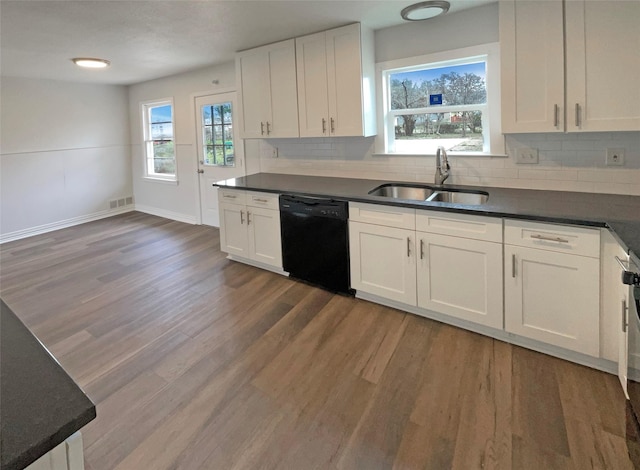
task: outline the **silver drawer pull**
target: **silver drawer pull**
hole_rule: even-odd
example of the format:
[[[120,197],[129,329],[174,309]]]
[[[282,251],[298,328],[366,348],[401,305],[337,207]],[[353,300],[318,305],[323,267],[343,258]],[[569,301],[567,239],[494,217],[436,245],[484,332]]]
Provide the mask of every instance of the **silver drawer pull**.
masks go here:
[[[628,266],[625,265],[626,261],[622,260],[617,256],[615,256],[615,259],[624,272],[628,271]]]
[[[257,198],[253,198],[254,201],[257,202],[267,203],[268,201],[267,199]]]
[[[238,196],[234,195],[228,195],[226,194],[222,197],[226,198],[230,198],[234,199]]]
[[[532,238],[540,240],[557,242],[562,243],[569,243],[569,240],[558,237],[550,237],[537,234],[529,235],[531,239]]]

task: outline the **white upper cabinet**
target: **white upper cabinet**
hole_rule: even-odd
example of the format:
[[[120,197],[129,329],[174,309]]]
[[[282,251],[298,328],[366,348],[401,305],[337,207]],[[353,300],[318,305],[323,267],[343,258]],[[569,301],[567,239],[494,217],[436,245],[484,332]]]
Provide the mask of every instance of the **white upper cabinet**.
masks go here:
[[[236,57],[236,72],[239,79],[241,90],[239,102],[242,112],[242,125],[241,134],[242,138],[268,138],[299,137],[298,118],[295,53],[295,39],[281,42],[238,53]]]
[[[547,132],[616,131],[640,130],[640,89],[637,85],[640,74],[640,36],[637,24],[640,13],[640,3],[615,0],[606,2],[549,0],[544,2],[523,0],[505,0],[500,2],[500,21],[502,108],[502,132],[508,133]]]
[[[500,1],[500,25],[502,108],[502,132],[507,133],[534,132],[555,132],[564,130],[564,65],[563,42],[563,10],[561,1],[519,1]]]
[[[301,137],[334,136],[369,136],[375,134],[374,75],[373,33],[359,24],[352,24],[347,26],[302,37],[296,39],[297,78],[298,92],[298,110]]]
[[[567,118],[567,131],[623,131],[640,130],[640,1],[566,1],[566,24]]]

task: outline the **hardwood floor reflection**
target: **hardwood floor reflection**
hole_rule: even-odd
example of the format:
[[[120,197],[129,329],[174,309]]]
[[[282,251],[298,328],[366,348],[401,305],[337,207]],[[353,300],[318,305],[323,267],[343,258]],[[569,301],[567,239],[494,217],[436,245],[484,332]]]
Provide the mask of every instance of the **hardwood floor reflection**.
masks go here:
[[[625,402],[616,377],[406,313],[356,299],[335,295],[281,276],[229,261],[219,250],[218,229],[189,225],[139,213],[131,213],[1,245],[1,296],[29,326],[97,405],[98,418],[83,430],[87,470],[132,469],[488,469],[631,469],[625,442]]]

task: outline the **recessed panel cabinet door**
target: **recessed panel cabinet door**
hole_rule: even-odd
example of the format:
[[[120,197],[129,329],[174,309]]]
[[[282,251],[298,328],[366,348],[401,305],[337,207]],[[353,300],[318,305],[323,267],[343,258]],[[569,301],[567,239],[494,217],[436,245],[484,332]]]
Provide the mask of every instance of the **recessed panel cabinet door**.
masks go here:
[[[246,206],[242,205],[224,203],[220,203],[220,235],[221,251],[247,258],[249,257],[249,241],[248,239]]]
[[[573,0],[566,2],[566,54],[567,86],[567,131],[631,131],[640,130],[640,1],[595,1]]]
[[[282,254],[280,224],[280,214],[278,210],[267,209],[252,207],[248,207],[248,220],[249,250],[251,254],[251,258],[257,261],[276,267],[282,268]]]
[[[599,294],[600,264],[597,258],[572,255],[543,250],[505,245],[505,331],[596,357],[599,357]]]
[[[418,284],[418,306],[465,320],[499,329],[503,329],[502,251],[502,244],[490,242],[418,232],[417,252],[418,262],[417,280]]]
[[[259,138],[265,136],[265,124],[271,112],[270,108],[269,69],[269,56],[260,48],[255,50],[244,52],[238,56],[238,72],[241,88],[240,100],[242,107],[242,114],[243,122],[241,138]]]
[[[560,132],[564,130],[564,54],[563,21],[563,1],[554,1],[505,0],[500,2],[499,10],[500,20],[502,132],[507,133],[530,132]]]
[[[415,231],[349,221],[349,228],[351,281],[351,287],[359,291],[411,305],[416,305],[416,294]]]
[[[300,137],[329,136],[329,114],[327,88],[327,65],[326,34],[322,32],[296,39],[297,84],[298,88],[298,106]]]
[[[296,72],[295,41],[291,40],[273,45],[269,53],[271,116],[268,122],[269,123],[267,138],[299,137]]]
[[[329,110],[329,131],[332,136],[352,136],[363,135],[362,65],[361,54],[360,25],[355,24],[326,32],[327,53],[327,67]]]

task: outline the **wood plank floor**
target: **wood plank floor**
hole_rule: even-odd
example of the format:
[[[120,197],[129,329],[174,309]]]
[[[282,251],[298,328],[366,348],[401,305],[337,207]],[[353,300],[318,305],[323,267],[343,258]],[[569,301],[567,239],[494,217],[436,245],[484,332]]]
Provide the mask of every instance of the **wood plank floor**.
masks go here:
[[[1,296],[52,352],[97,405],[98,417],[83,430],[87,470],[234,469],[631,469],[625,442],[625,401],[616,377],[409,314],[314,288],[271,273],[226,260],[220,250],[218,229],[194,226],[135,212],[1,245]]]

